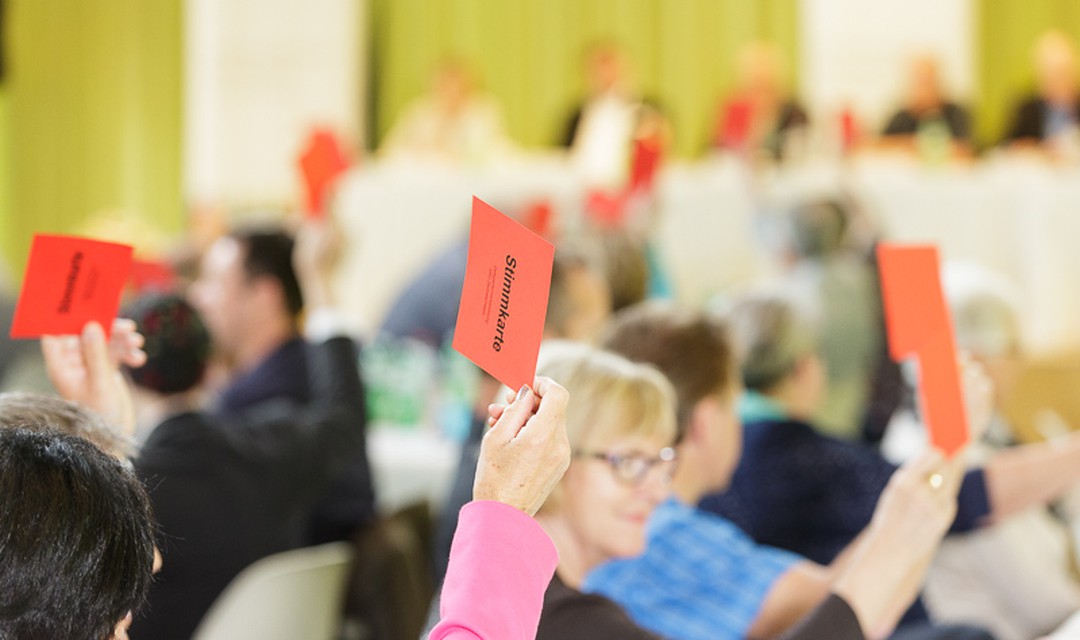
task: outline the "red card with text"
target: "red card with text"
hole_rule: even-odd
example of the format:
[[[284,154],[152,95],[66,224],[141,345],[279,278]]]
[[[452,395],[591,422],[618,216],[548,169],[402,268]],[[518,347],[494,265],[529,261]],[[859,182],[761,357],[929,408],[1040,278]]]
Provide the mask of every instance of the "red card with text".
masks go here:
[[[304,179],[306,194],[306,212],[309,217],[319,218],[325,214],[326,197],[330,187],[348,168],[350,163],[337,136],[328,130],[318,129],[311,134],[306,147],[298,160]]]
[[[10,337],[15,338],[35,338],[49,334],[80,334],[88,321],[98,321],[108,333],[118,310],[122,291],[130,275],[132,262],[132,247],[124,245],[76,237],[38,234],[34,238],[25,277],[15,312]]]
[[[499,381],[513,389],[533,383],[545,322],[554,252],[554,246],[525,227],[479,199],[474,197],[466,272],[452,346]]]
[[[939,259],[936,247],[924,245],[895,245],[883,244],[878,246],[877,252],[891,356],[896,360],[914,356],[919,364],[919,393],[932,444],[950,456],[969,442],[969,433],[950,314],[944,297],[940,279]]]

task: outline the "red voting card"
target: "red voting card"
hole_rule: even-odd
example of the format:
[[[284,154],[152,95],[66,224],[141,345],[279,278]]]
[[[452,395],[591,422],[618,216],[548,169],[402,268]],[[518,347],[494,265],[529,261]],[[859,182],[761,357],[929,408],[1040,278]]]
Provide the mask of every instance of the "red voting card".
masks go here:
[[[743,149],[748,142],[753,116],[753,107],[747,100],[741,99],[728,104],[723,128],[723,145],[733,149]]]
[[[133,249],[129,246],[75,237],[38,234],[34,239],[10,334],[12,338],[34,338],[49,334],[79,334],[87,322],[97,320],[108,333],[119,307],[121,294],[130,274]]]
[[[913,356],[919,361],[919,392],[932,444],[950,456],[964,446],[970,437],[957,362],[957,353],[951,320],[940,283],[938,251],[934,246],[896,245],[882,244],[877,250],[891,356],[897,360]]]
[[[170,291],[176,286],[177,276],[173,268],[165,261],[152,261],[134,260],[132,264],[130,282],[135,293],[140,294],[153,291]]]
[[[530,203],[525,207],[521,218],[523,223],[528,229],[541,236],[548,239],[552,239],[554,232],[554,209],[549,199],[542,199]]]
[[[533,383],[546,314],[554,252],[554,247],[544,239],[482,201],[474,197],[466,272],[453,342],[453,347],[498,380],[512,389]]]
[[[317,129],[311,135],[306,146],[299,159],[299,164],[304,178],[306,193],[306,211],[309,217],[321,217],[325,212],[326,197],[330,187],[348,168],[350,163],[337,137],[330,131]]]
[[[660,164],[662,153],[662,141],[657,137],[635,139],[631,167],[629,188],[631,192],[642,190],[647,192],[652,190]]]
[[[605,229],[618,229],[624,227],[627,214],[627,206],[630,193],[626,190],[613,192],[601,189],[593,189],[586,194],[585,213],[599,227]]]

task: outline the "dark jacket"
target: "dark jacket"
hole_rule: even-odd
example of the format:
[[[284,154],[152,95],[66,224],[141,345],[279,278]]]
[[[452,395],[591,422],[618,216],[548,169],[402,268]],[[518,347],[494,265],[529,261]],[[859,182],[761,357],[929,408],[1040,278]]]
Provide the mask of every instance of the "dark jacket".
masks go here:
[[[267,405],[243,417],[226,418],[206,413],[183,413],[167,419],[151,433],[134,465],[146,486],[161,530],[159,545],[165,564],[152,586],[148,603],[139,614],[132,629],[133,637],[163,640],[190,638],[203,615],[227,584],[245,567],[264,556],[299,547],[313,505],[348,462],[365,452],[363,395],[353,342],[337,338],[309,349],[311,403],[297,412]]]

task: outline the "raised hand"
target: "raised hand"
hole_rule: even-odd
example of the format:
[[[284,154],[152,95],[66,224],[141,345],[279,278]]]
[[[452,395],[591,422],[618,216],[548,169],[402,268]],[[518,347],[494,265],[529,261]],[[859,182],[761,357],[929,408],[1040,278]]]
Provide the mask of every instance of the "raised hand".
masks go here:
[[[565,427],[565,412],[569,396],[566,390],[548,378],[538,377],[533,386],[535,391],[524,385],[510,405],[499,409],[494,424],[482,441],[474,489],[474,500],[498,500],[532,516],[542,506],[570,463],[570,448]]]

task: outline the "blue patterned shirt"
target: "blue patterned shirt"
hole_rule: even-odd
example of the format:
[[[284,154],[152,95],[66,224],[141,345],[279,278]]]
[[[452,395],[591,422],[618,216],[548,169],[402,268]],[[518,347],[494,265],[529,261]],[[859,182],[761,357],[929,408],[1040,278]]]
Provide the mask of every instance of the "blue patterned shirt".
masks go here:
[[[649,522],[647,551],[640,557],[609,562],[590,573],[584,582],[584,591],[602,594],[620,604],[638,624],[664,636],[681,640],[743,638],[758,614],[766,595],[778,578],[802,558],[789,552],[758,545],[743,532],[727,520],[670,499],[658,507]]]

